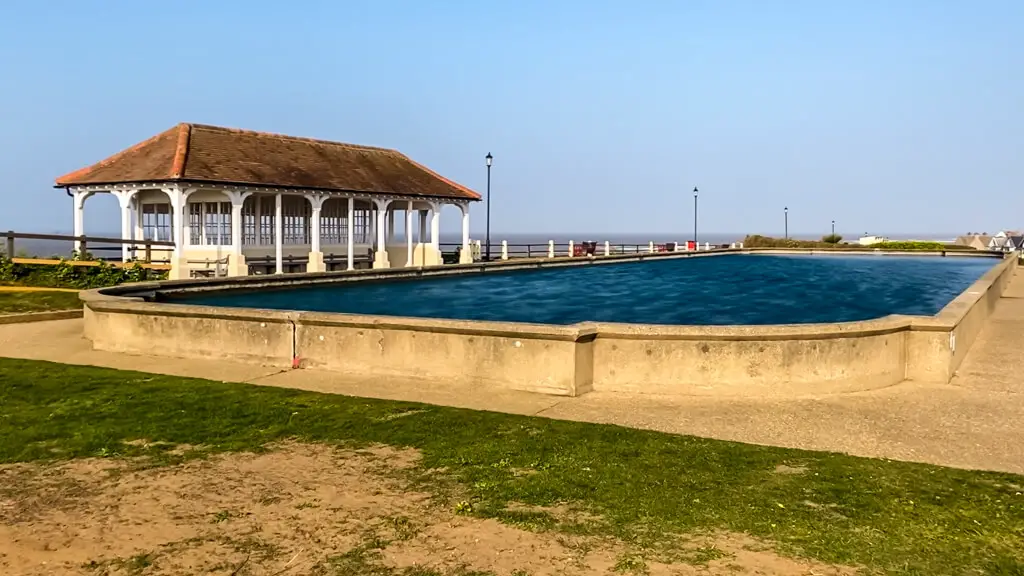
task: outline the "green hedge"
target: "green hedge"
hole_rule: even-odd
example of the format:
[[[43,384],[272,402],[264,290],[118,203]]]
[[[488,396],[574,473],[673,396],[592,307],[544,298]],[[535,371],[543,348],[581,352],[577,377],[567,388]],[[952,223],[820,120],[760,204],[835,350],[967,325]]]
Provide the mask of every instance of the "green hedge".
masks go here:
[[[970,247],[946,244],[932,241],[892,241],[863,246],[857,244],[828,242],[834,238],[827,237],[819,241],[774,238],[760,235],[749,235],[744,238],[743,244],[744,248],[805,248],[847,250],[877,249],[884,250],[910,250],[935,251],[974,250]]]
[[[8,284],[28,286],[88,289],[110,286],[126,283],[165,279],[165,272],[147,269],[138,264],[128,267],[116,267],[106,263],[95,266],[73,266],[64,259],[57,265],[16,264],[7,259],[0,257],[0,284]]]

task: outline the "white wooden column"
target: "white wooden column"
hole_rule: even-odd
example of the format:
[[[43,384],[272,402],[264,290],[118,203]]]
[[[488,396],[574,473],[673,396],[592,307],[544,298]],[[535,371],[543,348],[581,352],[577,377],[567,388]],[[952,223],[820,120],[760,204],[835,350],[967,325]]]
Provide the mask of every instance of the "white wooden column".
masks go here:
[[[374,255],[373,267],[377,269],[390,268],[389,256],[385,237],[386,231],[386,222],[389,214],[394,214],[387,209],[392,200],[378,200],[374,199],[373,202],[377,210],[377,219],[376,226],[378,247]]]
[[[347,270],[354,270],[354,209],[355,209],[353,197],[349,197],[347,201],[348,214],[346,223],[347,233]]]
[[[77,237],[85,235],[84,228],[84,204],[87,198],[91,196],[92,192],[78,191],[73,192],[74,212],[73,234]],[[74,245],[75,252],[80,253],[82,248],[80,240],[75,240]]]
[[[314,193],[304,195],[311,205],[310,240],[310,251],[307,262],[306,272],[322,272],[326,271],[323,254],[321,250],[321,220],[322,208],[328,197],[325,193]]]
[[[133,239],[137,241],[145,240],[144,233],[143,223],[144,218],[143,214],[144,206],[139,195],[136,195],[133,199],[132,203],[133,235]]]
[[[311,224],[310,228],[311,232],[311,252],[321,252],[321,218],[322,206],[329,196],[319,193],[306,195],[306,199],[311,203]]]
[[[469,209],[468,205],[460,205],[462,212],[462,243],[463,249],[469,249]]]
[[[281,192],[275,195],[275,215],[274,219],[275,231],[275,255],[276,265],[275,272],[278,274],[283,274],[283,221],[282,198]]]
[[[407,259],[406,266],[410,268],[413,264],[413,254],[414,250],[413,237],[413,202],[408,200],[406,211],[405,233],[407,246]]]
[[[376,208],[376,201],[370,199],[370,205],[367,210],[369,221],[368,223],[369,227],[369,233],[371,248],[372,252],[380,248],[377,247],[377,231],[378,227],[377,224],[378,216]]]
[[[185,221],[184,209],[186,202],[185,194],[180,188],[172,188],[164,189],[171,201],[171,218],[172,240],[174,243],[174,257],[178,259],[182,258],[184,254],[184,219]]]
[[[232,253],[237,256],[241,256],[242,252],[243,238],[243,211],[244,201],[253,194],[251,192],[229,191],[224,192],[228,197],[231,203],[231,237]]]
[[[377,251],[386,251],[387,239],[386,235],[387,225],[387,218],[390,213],[387,208],[378,206],[377,215],[376,231],[377,233]]]
[[[135,190],[118,190],[113,193],[117,197],[121,211],[121,240],[130,240],[132,232],[131,211],[132,200],[136,192]],[[122,246],[122,262],[130,262],[132,254],[132,246],[125,242]]]
[[[431,243],[435,250],[440,251],[439,241],[440,231],[440,213],[442,205],[440,203],[432,204],[431,223]]]

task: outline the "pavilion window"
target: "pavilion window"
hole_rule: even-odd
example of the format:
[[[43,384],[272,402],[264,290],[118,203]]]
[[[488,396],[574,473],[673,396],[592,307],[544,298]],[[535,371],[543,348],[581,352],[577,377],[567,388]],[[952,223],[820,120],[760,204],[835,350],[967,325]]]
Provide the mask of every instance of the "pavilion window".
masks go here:
[[[259,209],[258,198],[252,196],[244,201],[242,209],[242,239],[243,245],[257,245],[261,244],[258,240],[258,228],[257,224],[259,219],[257,210]]]
[[[197,202],[189,204],[190,244],[195,245],[208,245],[225,246],[231,244],[231,202]]]
[[[142,203],[142,226],[144,239],[159,241],[170,241],[172,233],[171,204],[164,204]]]
[[[258,202],[256,216],[258,223],[258,234],[257,245],[273,245],[275,242],[274,237],[275,225],[274,227],[275,204],[275,198],[271,195],[267,195],[258,197]]]
[[[347,199],[330,199],[323,204],[321,215],[321,243],[324,245],[338,245],[347,243],[347,229],[346,225]]]
[[[368,209],[355,209],[353,215],[354,235],[357,242],[364,243],[370,243],[370,225],[372,216],[372,212]]]
[[[282,201],[282,220],[283,244],[300,245],[310,244],[310,225],[312,209],[308,201],[304,197],[292,196],[283,196]]]

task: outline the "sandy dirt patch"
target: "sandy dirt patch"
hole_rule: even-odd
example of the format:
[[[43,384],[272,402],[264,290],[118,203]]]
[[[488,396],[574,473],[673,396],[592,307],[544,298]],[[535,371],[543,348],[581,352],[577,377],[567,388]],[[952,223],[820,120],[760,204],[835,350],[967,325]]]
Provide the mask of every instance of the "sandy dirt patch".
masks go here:
[[[416,465],[418,454],[384,447],[354,451],[314,445],[288,443],[264,454],[230,454],[168,467],[140,469],[134,462],[88,459],[48,466],[14,465],[0,467],[0,574],[35,576],[55,574],[102,575],[159,575],[182,574],[243,575],[457,574],[472,570],[504,575],[605,574],[615,573],[768,575],[851,574],[850,570],[780,557],[763,544],[739,535],[704,536],[681,543],[676,556],[656,562],[613,541],[528,531],[495,521],[462,516],[425,493],[411,490],[401,471]],[[567,507],[548,509],[556,514],[580,514]]]

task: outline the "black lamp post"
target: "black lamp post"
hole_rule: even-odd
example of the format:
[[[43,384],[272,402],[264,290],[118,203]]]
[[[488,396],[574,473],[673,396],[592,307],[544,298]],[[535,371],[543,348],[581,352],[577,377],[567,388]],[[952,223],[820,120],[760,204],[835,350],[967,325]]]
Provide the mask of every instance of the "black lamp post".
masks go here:
[[[693,236],[695,249],[697,245],[697,235],[698,213],[698,189],[695,185],[694,191],[694,232]]]
[[[491,252],[490,251],[491,246],[490,235],[490,198],[491,194],[490,190],[491,186],[491,169],[493,158],[490,152],[485,157],[487,172],[486,201],[487,205],[486,216],[486,229],[485,238],[486,248],[485,255],[486,261],[490,261]]]
[[[785,239],[789,240],[788,239],[788,207],[784,207],[784,229]]]

